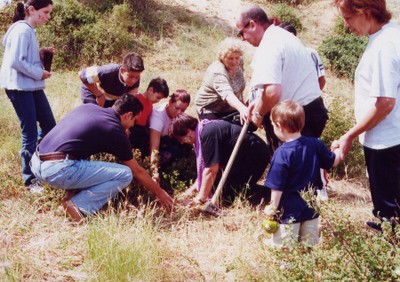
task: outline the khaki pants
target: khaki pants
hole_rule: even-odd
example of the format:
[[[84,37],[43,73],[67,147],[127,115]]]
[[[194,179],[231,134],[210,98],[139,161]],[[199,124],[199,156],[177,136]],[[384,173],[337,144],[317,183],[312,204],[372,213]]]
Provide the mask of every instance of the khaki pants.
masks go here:
[[[297,242],[301,242],[311,247],[319,242],[319,218],[318,218],[300,223],[286,224],[280,224],[278,230],[274,233],[271,241],[271,245],[279,247],[292,247]]]

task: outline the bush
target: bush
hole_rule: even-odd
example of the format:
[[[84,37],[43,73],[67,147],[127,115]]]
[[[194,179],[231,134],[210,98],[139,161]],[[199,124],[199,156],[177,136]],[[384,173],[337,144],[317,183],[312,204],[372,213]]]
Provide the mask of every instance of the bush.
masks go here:
[[[286,22],[291,24],[296,28],[297,32],[302,31],[303,27],[299,18],[297,17],[296,12],[293,8],[287,5],[282,3],[283,4],[278,4],[273,6],[271,10],[271,16],[275,17],[282,21],[282,22]]]
[[[315,0],[268,0],[268,2],[275,3],[284,4],[288,5],[295,6],[303,4],[307,4],[317,1]]]
[[[5,33],[10,25],[13,23],[12,19],[17,2],[16,1],[12,1],[11,3],[6,5],[0,9],[0,34]]]
[[[352,80],[353,82],[355,70],[367,45],[368,39],[367,37],[357,37],[349,33],[349,31],[344,28],[343,20],[336,20],[335,29],[336,34],[326,37],[318,48],[318,52],[325,57],[325,67],[329,68],[339,77],[343,77]]]
[[[343,97],[337,96],[329,107],[329,119],[323,132],[321,139],[324,143],[330,145],[333,140],[337,140],[355,124],[353,110],[350,109],[350,105],[348,108],[343,105],[349,105],[349,102]],[[365,175],[365,162],[362,147],[356,138],[353,143],[352,149],[349,153],[344,162],[340,163],[337,167],[333,169],[334,174],[340,176],[353,177]]]
[[[83,4],[75,0],[67,0],[54,6],[53,13],[53,19],[48,24],[46,28],[41,29],[38,33],[38,38],[41,44],[50,45],[55,45],[57,52],[54,61],[55,68],[70,69],[74,69],[84,65],[101,64],[113,62],[119,63],[123,54],[132,51],[140,52],[143,43],[139,43],[140,25],[135,12],[127,4],[116,5],[111,9],[101,14],[89,8]]]

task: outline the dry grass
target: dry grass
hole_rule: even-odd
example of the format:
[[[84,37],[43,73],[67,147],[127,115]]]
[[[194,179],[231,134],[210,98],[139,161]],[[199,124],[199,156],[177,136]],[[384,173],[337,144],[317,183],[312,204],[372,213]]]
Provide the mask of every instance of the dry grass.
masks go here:
[[[9,179],[0,185],[0,281],[226,281],[283,281],[282,274],[279,270],[279,263],[271,250],[261,243],[267,237],[260,225],[264,217],[259,210],[250,208],[243,202],[237,202],[232,208],[224,210],[225,216],[216,218],[207,216],[202,213],[180,207],[171,215],[158,215],[150,208],[142,208],[138,210],[112,211],[93,218],[81,226],[72,226],[64,216],[63,210],[57,204],[62,193],[49,190],[41,197],[35,197],[22,190],[18,155],[19,145],[19,129],[12,108],[4,94],[0,89],[1,117],[10,117],[1,121],[2,132],[8,132],[1,137],[0,160],[1,179]],[[168,80],[171,90],[186,88],[194,96],[207,66],[215,57],[215,47],[223,35],[217,31],[221,26],[229,34],[233,34],[231,17],[236,6],[229,1],[198,1],[162,0],[166,5],[189,4],[195,16],[206,15],[206,21],[215,22],[216,29],[195,31],[183,26],[174,39],[162,38],[157,42],[160,52],[145,56],[146,70],[143,76],[142,91],[153,76],[160,75]],[[352,224],[363,230],[363,221],[371,216],[371,202],[365,179],[348,180],[331,180],[329,193],[330,197],[328,204],[332,210],[350,217]],[[46,91],[58,120],[79,103],[79,84],[76,73],[54,73],[54,77],[49,81]],[[306,44],[315,47],[329,31],[335,12],[328,1],[317,1],[309,6],[301,7],[300,12],[306,29],[300,36]],[[128,262],[133,251],[130,247],[143,245],[138,251],[145,256],[139,259],[147,261],[148,268],[143,267],[146,275],[126,276],[122,279],[111,279],[104,264],[109,259],[116,259],[120,256]],[[348,97],[351,105],[352,85],[347,81],[337,79],[328,71],[325,92],[326,100],[337,95]],[[215,37],[200,49],[192,47],[201,36]],[[103,254],[91,254],[93,243],[106,244]],[[127,251],[107,254],[107,246],[114,245]],[[249,65],[252,47],[246,57],[246,77],[250,76]],[[391,4],[399,15],[400,6],[397,1],[391,0]],[[323,242],[317,249],[322,250],[327,247]],[[372,233],[365,229],[365,236],[369,237]],[[103,238],[94,239],[99,232]],[[189,113],[194,114],[194,108],[190,107]],[[322,218],[322,229],[327,226]],[[155,261],[150,260],[149,255],[156,257]],[[326,243],[333,238],[323,238]],[[224,8],[230,8],[226,14]],[[145,240],[146,235],[151,241]]]

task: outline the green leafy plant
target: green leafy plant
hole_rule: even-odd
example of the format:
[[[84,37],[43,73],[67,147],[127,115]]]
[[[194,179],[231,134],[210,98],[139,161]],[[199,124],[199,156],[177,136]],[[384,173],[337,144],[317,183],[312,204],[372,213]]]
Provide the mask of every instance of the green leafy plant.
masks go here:
[[[288,5],[295,6],[303,4],[307,4],[317,1],[315,0],[268,0],[268,2],[273,3],[277,3],[284,4]]]
[[[322,134],[321,139],[324,143],[330,146],[333,140],[337,140],[355,124],[355,120],[353,112],[350,106],[350,103],[347,98],[340,96],[336,96],[329,107],[329,119]],[[361,144],[360,144],[356,138],[353,143],[352,149],[347,156],[345,161],[341,163],[336,167],[331,170],[337,175],[340,176],[352,177],[363,176],[365,172],[365,162]]]
[[[17,1],[12,1],[11,3],[4,6],[5,7],[0,8],[0,33],[5,33],[8,28],[12,23],[12,19],[15,7],[16,7]]]
[[[367,45],[368,39],[367,37],[357,37],[349,33],[343,26],[343,20],[338,19],[335,26],[336,34],[329,36],[322,41],[318,48],[318,52],[326,59],[324,62],[326,67],[331,69],[338,77],[343,77],[352,80],[354,79],[355,70]]]
[[[283,22],[286,22],[291,24],[296,28],[297,32],[302,31],[303,27],[300,20],[296,14],[296,10],[293,8],[284,3],[280,3],[273,6],[270,12],[271,16],[273,16],[277,18]]]

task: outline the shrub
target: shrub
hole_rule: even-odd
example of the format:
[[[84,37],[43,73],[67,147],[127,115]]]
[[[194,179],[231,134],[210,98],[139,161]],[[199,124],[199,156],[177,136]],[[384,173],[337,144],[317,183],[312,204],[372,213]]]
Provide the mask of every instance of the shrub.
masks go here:
[[[350,103],[344,97],[336,96],[329,108],[329,119],[324,130],[321,138],[324,143],[330,145],[333,140],[337,140],[355,124],[353,110],[350,109],[350,106],[346,107]],[[349,153],[344,162],[339,164],[336,168],[332,168],[334,173],[340,176],[352,177],[361,176],[365,173],[365,163],[361,144],[360,144],[356,138],[353,143],[352,149]]]
[[[147,24],[141,21],[137,11],[129,3],[125,4],[118,4],[119,1],[114,1],[110,0],[105,2],[94,0],[85,1],[71,0],[59,2],[54,6],[52,14],[52,19],[45,27],[38,30],[38,39],[41,45],[50,46],[55,46],[57,52],[53,62],[56,69],[74,69],[79,68],[83,65],[102,64],[113,62],[119,63],[124,54],[131,51],[140,52],[144,50],[151,50],[152,46],[154,40],[149,40],[145,31]],[[151,32],[149,36],[154,36],[154,31]],[[99,1],[101,5],[95,5]]]
[[[325,66],[329,68],[339,77],[343,77],[349,79],[353,81],[354,77],[355,70],[360,60],[367,43],[367,37],[359,38],[355,36],[351,35],[332,35],[323,40],[322,44],[319,46],[318,51],[320,53],[326,58]]]
[[[297,17],[296,12],[293,8],[283,3],[281,4],[274,5],[270,12],[271,16],[275,17],[279,19],[283,22],[286,22],[291,24],[296,28],[297,32],[302,31],[303,27],[299,18]]]
[[[17,2],[16,1],[12,1],[11,3],[6,5],[0,9],[0,34],[5,33],[10,25],[12,24],[12,20],[14,12],[16,5]]]
[[[317,51],[325,57],[325,67],[330,68],[337,76],[346,78],[352,80],[353,82],[355,70],[364,51],[368,41],[368,38],[364,37],[357,37],[349,33],[349,31],[344,28],[343,21],[340,19],[336,21],[334,31],[335,29],[336,34],[329,36],[323,40]]]
[[[122,3],[125,1],[121,0],[81,0],[78,2],[82,2],[85,6],[90,7],[95,11],[101,13],[103,13],[107,11],[112,9],[114,5],[124,4]]]
[[[288,5],[295,6],[303,4],[307,4],[317,1],[315,0],[268,0],[268,2],[275,3],[279,3]]]

